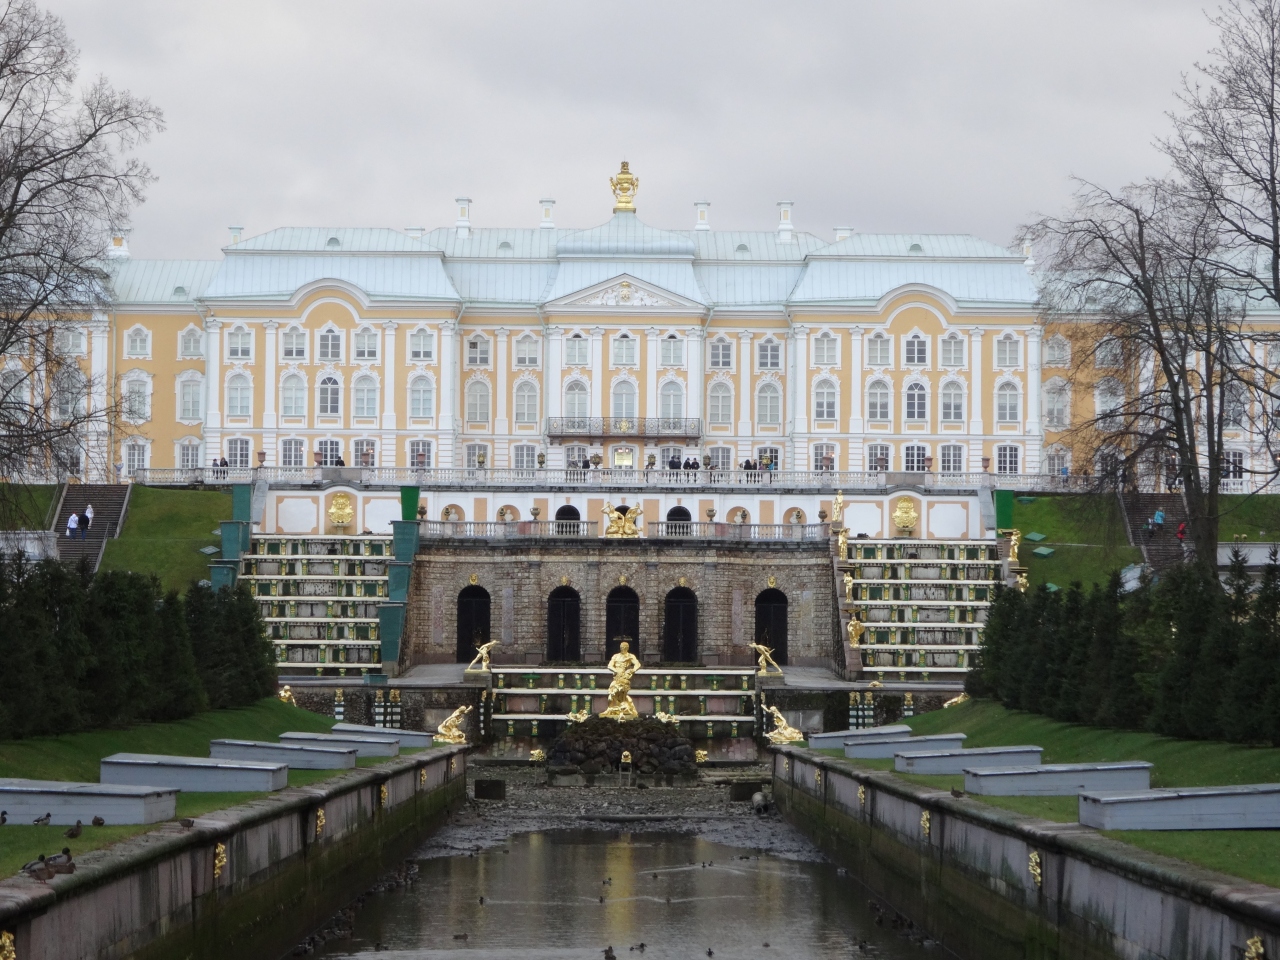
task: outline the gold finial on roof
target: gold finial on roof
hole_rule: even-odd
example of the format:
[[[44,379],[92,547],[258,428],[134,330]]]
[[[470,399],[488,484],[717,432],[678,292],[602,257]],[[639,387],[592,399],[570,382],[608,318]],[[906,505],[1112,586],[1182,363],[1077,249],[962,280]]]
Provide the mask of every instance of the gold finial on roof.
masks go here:
[[[635,212],[634,199],[640,181],[630,172],[628,162],[623,160],[618,174],[610,179],[610,184],[616,200],[613,212]]]

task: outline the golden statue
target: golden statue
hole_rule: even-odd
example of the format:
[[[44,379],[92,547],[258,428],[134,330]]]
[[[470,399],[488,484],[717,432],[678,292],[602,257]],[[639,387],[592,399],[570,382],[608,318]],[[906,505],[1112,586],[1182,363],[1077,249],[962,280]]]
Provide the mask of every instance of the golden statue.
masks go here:
[[[843,579],[845,590],[845,597],[846,601],[852,601],[853,599],[854,580],[852,576],[849,572],[845,572]]]
[[[482,671],[490,671],[490,651],[496,646],[500,644],[500,640],[492,640],[483,644],[476,644],[475,647],[478,652],[476,656],[464,670],[469,671],[473,669],[478,660],[481,664],[479,668]]]
[[[278,693],[278,699],[281,701],[290,705],[297,706],[296,701],[289,685],[285,683]]]
[[[758,675],[766,675],[770,666],[780,674],[784,673],[778,665],[771,656],[773,649],[758,643],[748,643],[747,646],[758,654]]]
[[[847,527],[842,526],[838,533],[838,558],[843,561],[848,559],[847,536],[848,532]]]
[[[351,524],[354,519],[354,509],[350,496],[345,493],[336,493],[332,499],[328,512],[328,516],[331,524],[337,527],[343,527]]]
[[[610,179],[610,185],[616,201],[613,212],[635,212],[634,199],[638,189],[639,179],[629,171],[629,163],[623,160],[618,174]]]
[[[968,694],[962,692],[957,696],[946,701],[943,705],[944,709],[961,704],[969,700],[970,698]]]
[[[616,654],[608,662],[607,669],[615,675],[608,689],[609,704],[600,716],[616,718],[619,722],[638,718],[638,712],[630,695],[632,677],[643,666],[637,657],[629,652],[629,642],[622,641]]]
[[[865,627],[864,623],[854,616],[849,620],[847,629],[850,645],[854,647],[860,646],[860,641],[865,631]]]
[[[789,725],[785,718],[774,705],[767,706],[766,713],[772,714],[775,725],[774,729],[765,734],[772,743],[787,743],[801,741],[804,737],[801,731]]]
[[[892,518],[893,522],[900,533],[909,534],[916,526],[919,520],[919,516],[913,505],[911,498],[905,496],[898,499]]]
[[[842,490],[838,490],[833,501],[832,516],[832,523],[837,524],[841,522],[842,513],[844,504],[844,499]]]
[[[629,508],[624,504],[617,508],[607,501],[602,511],[608,519],[608,525],[604,535],[608,538],[637,538],[639,534],[636,522],[643,511],[639,505]]]
[[[675,714],[669,714],[662,711],[657,711],[655,714],[655,718],[661,722],[676,725],[678,725],[680,721],[680,717]]]
[[[473,709],[469,704],[458,708],[439,725],[435,740],[453,744],[467,744],[466,736],[461,727],[463,717]]]
[[[581,723],[588,719],[591,715],[589,709],[585,708],[577,712],[570,712],[566,715],[566,719],[572,723]]]
[[[1018,573],[1016,579],[1017,589],[1021,592],[1025,592],[1028,588],[1029,584],[1027,576],[1025,573]]]
[[[1010,564],[1018,564],[1018,552],[1022,534],[1017,528],[1008,530],[1010,548],[1009,557]]]

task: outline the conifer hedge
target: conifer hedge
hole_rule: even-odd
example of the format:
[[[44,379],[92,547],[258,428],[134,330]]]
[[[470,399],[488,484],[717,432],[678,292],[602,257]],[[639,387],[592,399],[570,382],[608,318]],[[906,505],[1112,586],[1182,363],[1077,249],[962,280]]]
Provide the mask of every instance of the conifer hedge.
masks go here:
[[[1194,565],[1177,566],[1125,594],[1118,573],[1086,593],[1077,582],[1064,591],[997,589],[983,635],[978,667],[966,679],[969,695],[996,698],[1007,706],[1070,722],[1155,732],[1175,737],[1280,745],[1280,561],[1274,548],[1258,582],[1250,580],[1243,556],[1236,550],[1224,581]]]
[[[0,740],[127,725],[142,721],[169,721],[187,717],[203,709],[245,706],[273,693],[276,685],[273,652],[263,633],[258,607],[244,589],[215,591],[193,583],[184,599],[175,592],[163,593],[157,577],[121,571],[90,573],[85,565],[73,570],[55,561],[28,562],[19,557],[0,557]]]

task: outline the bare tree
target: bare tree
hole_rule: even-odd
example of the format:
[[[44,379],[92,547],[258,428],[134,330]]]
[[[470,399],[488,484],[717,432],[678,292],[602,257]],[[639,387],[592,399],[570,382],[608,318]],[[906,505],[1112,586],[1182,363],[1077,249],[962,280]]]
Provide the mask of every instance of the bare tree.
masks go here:
[[[0,475],[14,480],[60,474],[89,457],[107,458],[106,428],[114,416],[105,384],[82,368],[79,358],[86,346],[74,325],[89,323],[105,301],[108,278],[103,266],[111,227],[123,225],[152,177],[146,165],[129,154],[163,126],[160,111],[147,101],[113,89],[103,77],[77,90],[78,54],[67,37],[62,21],[26,0],[12,0],[0,7]]]
[[[1220,264],[1221,224],[1212,205],[1194,202],[1180,184],[1152,181],[1114,193],[1090,184],[1081,184],[1072,210],[1063,218],[1045,218],[1025,231],[1026,239],[1036,242],[1042,263],[1045,316],[1051,320],[1079,323],[1072,381],[1078,390],[1092,388],[1096,398],[1092,414],[1074,420],[1067,437],[1076,457],[1094,462],[1101,487],[1136,481],[1172,468],[1185,491],[1192,539],[1200,562],[1216,565],[1220,483],[1224,473],[1224,435],[1247,411],[1255,409],[1250,367],[1239,360],[1245,338],[1243,284]]]

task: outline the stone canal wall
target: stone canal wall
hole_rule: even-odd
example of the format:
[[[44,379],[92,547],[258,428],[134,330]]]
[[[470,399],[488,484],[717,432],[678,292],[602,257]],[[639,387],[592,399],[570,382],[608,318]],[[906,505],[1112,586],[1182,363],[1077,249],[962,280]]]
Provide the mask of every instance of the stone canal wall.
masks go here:
[[[282,954],[409,854],[465,796],[466,747],[437,748],[353,771],[312,787],[290,788],[266,798],[204,816],[188,831],[174,823],[84,858],[76,873],[45,885],[22,877],[0,882],[0,929],[14,934],[17,960],[113,960],[130,956],[145,960],[271,958]]]
[[[1144,852],[1076,824],[1054,823],[1012,813],[945,793],[915,786],[890,774],[857,769],[843,760],[798,747],[779,747],[773,753],[774,796],[784,816],[893,907],[966,960],[1137,960],[1240,960],[1251,938],[1261,937],[1267,957],[1280,956],[1280,891]]]

